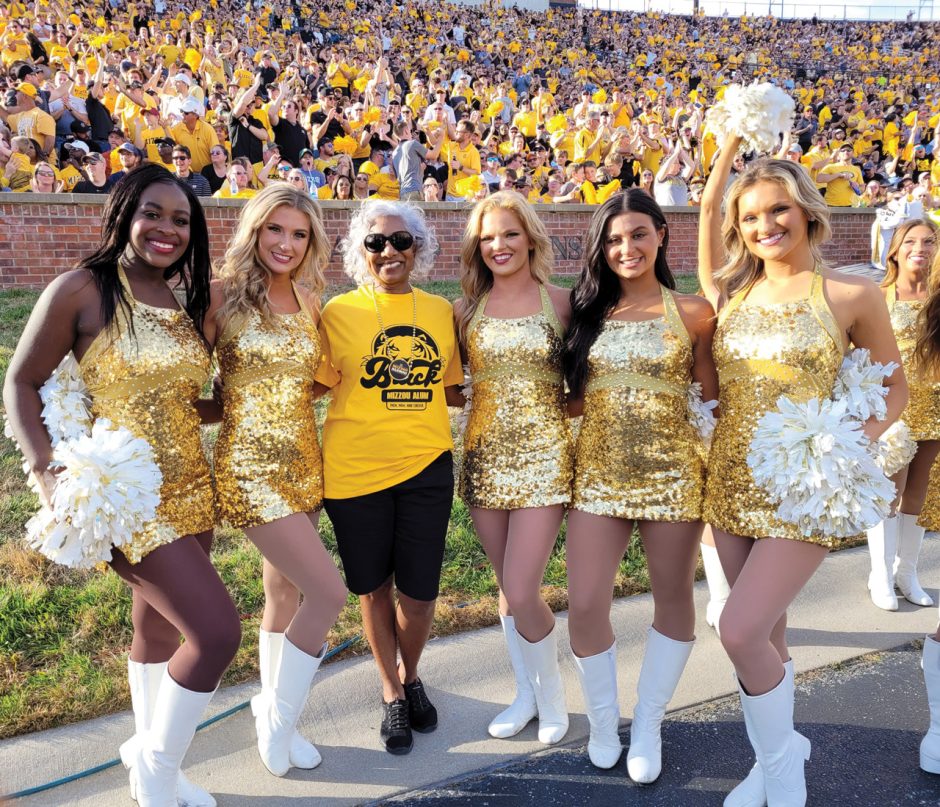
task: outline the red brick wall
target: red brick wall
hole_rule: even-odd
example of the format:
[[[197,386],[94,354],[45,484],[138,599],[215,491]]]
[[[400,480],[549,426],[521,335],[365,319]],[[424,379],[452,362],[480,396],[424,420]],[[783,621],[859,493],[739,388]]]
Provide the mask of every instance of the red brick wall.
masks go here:
[[[96,197],[70,197],[24,194],[3,194],[0,198],[0,287],[25,286],[42,287],[89,251],[98,237],[103,200]],[[583,247],[592,209],[582,205],[563,205],[538,208],[555,246],[556,270],[560,275],[580,272]],[[869,238],[873,215],[870,211],[850,209],[833,213],[833,239],[825,248],[826,257],[836,266],[866,261],[870,253]],[[467,215],[466,209],[454,204],[426,205],[428,217],[435,229],[441,246],[439,262],[431,276],[437,279],[452,279],[458,275],[460,242]],[[666,211],[670,226],[670,264],[675,272],[690,273],[696,269],[696,250],[697,212],[675,209]],[[233,231],[241,202],[233,200],[207,200],[205,205],[213,257],[220,258]],[[326,229],[334,248],[327,278],[334,282],[344,282],[337,243],[345,232],[351,203],[326,201],[323,205]]]

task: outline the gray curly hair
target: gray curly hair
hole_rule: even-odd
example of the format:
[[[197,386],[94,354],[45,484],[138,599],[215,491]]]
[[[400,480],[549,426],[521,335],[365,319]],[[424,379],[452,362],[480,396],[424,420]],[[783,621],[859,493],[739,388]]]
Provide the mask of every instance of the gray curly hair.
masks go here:
[[[340,244],[345,273],[359,286],[371,283],[372,276],[369,270],[363,240],[379,217],[398,217],[402,219],[408,232],[415,238],[415,257],[411,277],[418,281],[428,276],[434,263],[438,248],[438,242],[421,209],[407,202],[375,200],[364,202],[351,218],[347,235]]]

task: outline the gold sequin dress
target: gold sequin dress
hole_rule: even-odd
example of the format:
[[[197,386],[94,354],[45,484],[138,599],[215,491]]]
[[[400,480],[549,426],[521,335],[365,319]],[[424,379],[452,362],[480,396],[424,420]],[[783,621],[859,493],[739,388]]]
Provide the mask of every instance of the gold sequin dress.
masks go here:
[[[189,315],[184,310],[153,307],[135,300],[122,268],[117,269],[130,307],[130,315],[119,305],[111,328],[100,332],[81,359],[80,373],[89,390],[93,417],[109,419],[115,426],[122,426],[150,444],[163,477],[156,518],[120,550],[131,563],[138,563],[150,552],[181,537],[210,530],[214,522],[213,492],[210,467],[200,442],[200,417],[194,405],[210,375],[210,356]]]
[[[298,313],[278,316],[269,323],[256,311],[235,319],[223,329],[215,349],[224,385],[222,426],[215,447],[216,491],[220,520],[240,528],[262,525],[295,513],[315,511],[321,506],[323,494],[322,456],[316,428],[313,397],[314,375],[322,353],[317,327],[300,294],[295,293],[301,307]]]
[[[930,471],[925,501],[917,523],[929,531],[940,531],[940,461],[935,461]]]
[[[646,321],[607,320],[590,350],[582,422],[577,443],[572,507],[587,513],[618,518],[676,522],[699,521],[705,477],[704,445],[689,421],[688,392],[691,381],[692,344],[671,292],[662,286],[664,316]]]
[[[573,452],[568,423],[562,371],[563,330],[546,289],[540,285],[542,311],[529,316],[509,319],[489,317],[484,314],[488,295],[481,300],[468,328],[467,349],[473,388],[471,409],[464,437],[464,451],[458,491],[469,507],[509,510],[569,503],[573,468]]]
[[[913,361],[917,335],[917,320],[924,305],[924,301],[916,300],[903,301],[897,300],[897,287],[893,284],[886,289],[886,297],[892,325],[901,355],[903,369],[909,385],[909,401],[900,418],[910,428],[912,439],[919,441],[940,439],[940,382],[933,382],[920,379],[914,368]]]
[[[713,353],[719,378],[719,402],[720,416],[713,438],[708,465],[703,520],[730,534],[756,538],[777,537],[835,547],[845,540],[822,535],[804,537],[796,526],[778,520],[775,506],[753,481],[746,459],[758,419],[769,410],[777,410],[776,400],[783,395],[798,403],[814,398],[829,398],[843,358],[842,334],[825,299],[821,274],[816,270],[808,299],[784,303],[746,304],[747,290],[733,297],[722,312],[713,342]]]

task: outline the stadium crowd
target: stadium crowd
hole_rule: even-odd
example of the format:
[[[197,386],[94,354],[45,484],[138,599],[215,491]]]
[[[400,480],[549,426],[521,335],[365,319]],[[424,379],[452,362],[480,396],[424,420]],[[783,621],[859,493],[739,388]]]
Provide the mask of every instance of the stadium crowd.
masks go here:
[[[940,90],[940,24],[688,17],[576,9],[529,12],[488,0],[477,6],[407,0],[210,1],[203,5],[155,0],[105,2],[37,0],[0,6],[0,51],[5,83],[0,110],[0,183],[8,191],[107,193],[125,172],[146,160],[163,166],[189,183],[198,195],[245,198],[271,182],[288,181],[322,199],[476,200],[498,189],[512,188],[534,201],[600,203],[621,187],[642,186],[664,205],[696,205],[718,149],[704,115],[731,82],[772,81],[793,94],[796,120],[777,155],[803,164],[830,205],[936,209],[940,206]]]

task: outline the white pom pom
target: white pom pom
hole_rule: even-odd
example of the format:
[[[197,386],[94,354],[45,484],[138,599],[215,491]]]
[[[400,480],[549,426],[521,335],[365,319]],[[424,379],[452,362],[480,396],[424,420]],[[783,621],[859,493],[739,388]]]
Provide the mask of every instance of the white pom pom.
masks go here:
[[[710,447],[712,437],[716,424],[716,419],[712,411],[718,406],[718,400],[711,400],[706,402],[702,401],[702,384],[694,381],[689,387],[688,394],[689,420],[701,437],[706,447]]]
[[[461,387],[461,391],[465,399],[465,404],[455,419],[459,432],[462,434],[466,431],[472,406],[473,386],[472,376],[468,365],[464,365],[463,369],[465,382]]]
[[[27,524],[27,543],[55,562],[78,568],[88,568],[111,558],[111,549],[126,544],[153,519],[160,501],[159,493],[162,477],[149,444],[123,428],[113,428],[109,421],[102,419],[95,422],[89,434],[59,442],[53,451],[53,466],[61,467],[54,490],[52,511],[43,510]]]
[[[908,465],[912,460],[917,450],[917,444],[911,437],[910,430],[903,421],[898,420],[870,447],[877,463],[889,477],[897,473]]]
[[[860,348],[854,350],[844,358],[833,387],[833,399],[846,401],[848,415],[862,422],[874,417],[880,421],[887,417],[886,400],[888,390],[883,381],[900,366],[892,361],[886,364],[872,363],[869,350]]]
[[[43,404],[42,417],[54,448],[61,440],[70,440],[89,433],[92,422],[91,414],[89,408],[90,401],[86,387],[80,375],[79,365],[71,352],[65,356],[49,378],[38,391]]]
[[[847,416],[847,400],[836,401],[812,399],[804,404],[796,404],[782,396],[778,401],[778,411],[765,413],[760,419],[751,444],[747,460],[754,479],[778,505],[777,514],[781,520],[796,525],[804,536],[819,534],[836,537],[849,537],[858,534],[880,522],[887,514],[896,490],[869,452],[869,442],[863,433],[860,422]]]
[[[745,149],[763,153],[772,152],[778,148],[781,135],[792,128],[795,106],[793,99],[784,91],[769,83],[755,83],[747,86],[733,85],[728,86],[721,100],[712,106],[706,114],[706,122],[720,142],[730,136],[741,136]]]

